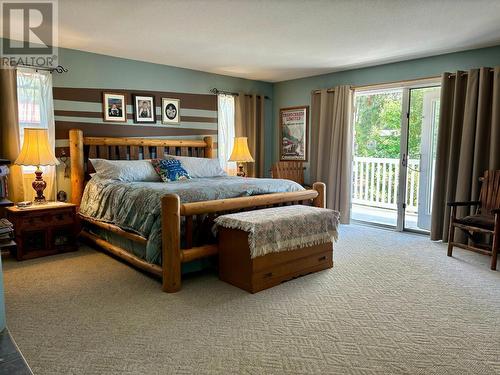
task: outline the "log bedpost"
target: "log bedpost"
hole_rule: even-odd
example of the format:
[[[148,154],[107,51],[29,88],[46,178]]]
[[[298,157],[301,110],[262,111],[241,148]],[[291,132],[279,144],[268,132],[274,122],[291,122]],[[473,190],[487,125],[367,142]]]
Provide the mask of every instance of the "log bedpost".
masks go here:
[[[169,194],[162,197],[161,202],[162,237],[162,287],[164,292],[172,293],[180,290],[181,286],[181,269],[180,228],[180,197],[176,194]]]
[[[79,206],[82,198],[84,186],[84,162],[83,139],[83,131],[79,129],[70,129],[69,132],[70,159],[71,181],[71,202]]]
[[[206,144],[205,151],[205,158],[213,158],[213,138],[209,136],[203,138]]]
[[[318,196],[317,197],[313,199],[313,205],[317,207],[324,208],[326,208],[326,186],[324,183],[320,182],[316,182],[314,183],[313,184],[313,189],[317,191],[318,192]]]

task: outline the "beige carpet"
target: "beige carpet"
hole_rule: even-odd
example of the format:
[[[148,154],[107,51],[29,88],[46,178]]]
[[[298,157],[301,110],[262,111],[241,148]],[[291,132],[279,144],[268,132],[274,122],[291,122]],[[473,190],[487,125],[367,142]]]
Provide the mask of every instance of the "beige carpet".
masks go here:
[[[84,247],[76,253],[23,262],[4,261],[8,325],[21,350],[36,374],[315,374],[500,374],[500,272],[489,271],[488,257],[456,249],[453,259],[447,257],[444,245],[430,242],[426,237],[351,225],[342,227],[335,254],[335,268],[288,282],[267,291],[252,295],[219,281],[215,275],[207,274],[187,279],[180,294],[161,293],[159,282],[102,253]]]

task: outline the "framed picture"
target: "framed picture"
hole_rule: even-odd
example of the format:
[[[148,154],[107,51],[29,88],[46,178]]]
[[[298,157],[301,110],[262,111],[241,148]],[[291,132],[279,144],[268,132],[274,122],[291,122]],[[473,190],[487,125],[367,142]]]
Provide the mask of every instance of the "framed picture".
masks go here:
[[[126,96],[123,94],[104,92],[103,95],[103,105],[104,121],[115,122],[127,122],[126,107]]]
[[[162,98],[162,123],[165,124],[176,123],[180,123],[180,99]]]
[[[156,113],[154,101],[154,96],[133,95],[134,119],[134,123],[156,123]]]
[[[308,144],[307,140],[308,132],[308,116],[309,106],[300,106],[280,109],[280,161],[307,161],[308,149]]]

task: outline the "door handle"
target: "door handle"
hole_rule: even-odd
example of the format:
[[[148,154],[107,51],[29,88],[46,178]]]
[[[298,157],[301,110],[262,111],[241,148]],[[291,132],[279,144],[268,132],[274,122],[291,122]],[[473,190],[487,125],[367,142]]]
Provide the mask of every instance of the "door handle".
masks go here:
[[[403,167],[406,167],[407,165],[407,155],[405,154],[402,155],[402,159],[401,163]]]

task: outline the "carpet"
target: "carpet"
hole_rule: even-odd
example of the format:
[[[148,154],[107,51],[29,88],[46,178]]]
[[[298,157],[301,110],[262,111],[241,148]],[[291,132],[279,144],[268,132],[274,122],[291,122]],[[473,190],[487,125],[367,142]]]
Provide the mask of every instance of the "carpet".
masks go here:
[[[35,374],[415,374],[500,374],[500,272],[489,271],[489,257],[457,249],[453,258],[446,257],[446,245],[431,242],[427,237],[355,225],[341,226],[334,256],[334,268],[287,282],[268,290],[252,295],[222,282],[212,273],[199,274],[184,280],[182,290],[175,294],[162,293],[159,281],[85,245],[77,252],[22,262],[6,259],[4,265],[5,290],[8,327]]]

